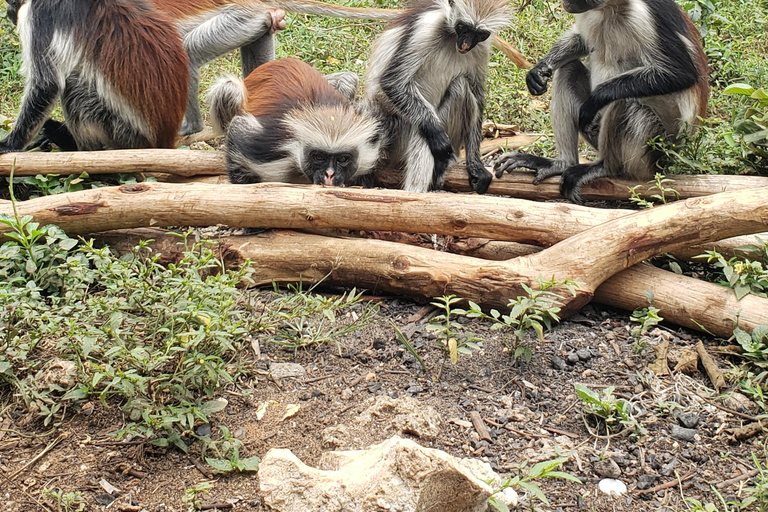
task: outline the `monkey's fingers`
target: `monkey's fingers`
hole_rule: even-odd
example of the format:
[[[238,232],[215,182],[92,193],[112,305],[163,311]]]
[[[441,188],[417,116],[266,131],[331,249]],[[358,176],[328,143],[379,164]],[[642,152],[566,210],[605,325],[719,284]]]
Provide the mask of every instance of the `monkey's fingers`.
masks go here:
[[[531,95],[535,96],[539,96],[544,94],[547,90],[548,79],[534,69],[526,74],[526,84]]]
[[[526,154],[512,151],[504,154],[496,162],[494,165],[495,178],[501,178],[505,172],[511,172],[519,168],[526,168],[525,163]]]

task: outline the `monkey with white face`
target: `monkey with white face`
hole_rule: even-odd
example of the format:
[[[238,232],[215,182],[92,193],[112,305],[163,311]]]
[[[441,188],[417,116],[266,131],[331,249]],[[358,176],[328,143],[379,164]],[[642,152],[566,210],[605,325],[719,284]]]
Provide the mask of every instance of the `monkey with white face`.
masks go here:
[[[260,65],[244,80],[233,77],[222,79],[213,86],[208,95],[212,121],[215,129],[227,133],[225,148],[228,174],[232,183],[255,183],[269,181],[345,186],[362,182],[378,167],[381,151],[381,128],[376,120],[356,110],[346,94],[341,94],[316,70],[298,59],[280,59]],[[351,87],[350,73],[340,82],[345,90]]]
[[[510,11],[507,0],[422,0],[411,7],[381,34],[370,57],[366,78],[365,103],[371,114],[381,119],[385,127],[386,147],[391,165],[404,166],[403,189],[424,192],[442,187],[446,170],[463,146],[466,152],[466,164],[471,186],[479,193],[486,192],[492,177],[481,162],[482,117],[485,105],[485,84],[491,47],[490,36],[509,23]]]

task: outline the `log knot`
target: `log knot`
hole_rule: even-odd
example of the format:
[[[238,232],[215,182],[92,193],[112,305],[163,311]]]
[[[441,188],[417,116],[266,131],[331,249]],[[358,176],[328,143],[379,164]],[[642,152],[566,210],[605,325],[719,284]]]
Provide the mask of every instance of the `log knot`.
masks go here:
[[[400,270],[404,270],[406,269],[410,266],[410,262],[407,257],[403,256],[399,256],[394,260],[393,265],[395,269]]]
[[[137,183],[133,184],[125,184],[119,187],[119,191],[123,193],[129,194],[140,193],[150,190],[150,186],[144,183]]]
[[[68,216],[85,215],[95,213],[100,207],[104,206],[102,202],[97,203],[87,202],[76,202],[63,205],[52,208],[51,211],[60,216]]]

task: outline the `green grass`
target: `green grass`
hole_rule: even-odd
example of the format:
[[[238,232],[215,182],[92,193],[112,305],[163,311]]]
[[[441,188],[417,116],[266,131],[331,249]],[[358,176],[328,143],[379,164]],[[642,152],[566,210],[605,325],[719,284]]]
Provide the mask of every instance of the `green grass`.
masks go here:
[[[728,148],[723,139],[732,131],[733,120],[748,103],[748,98],[721,94],[723,89],[731,83],[745,82],[757,88],[768,85],[768,40],[765,36],[768,22],[768,2],[764,0],[733,0],[714,4],[706,0],[678,0],[681,6],[690,13],[702,32],[710,67],[712,89],[709,112],[711,128],[698,144],[698,152],[691,158],[704,163],[698,166],[685,164],[674,166],[673,172],[739,172],[744,160],[738,148]],[[304,60],[323,72],[354,71],[362,77],[371,45],[383,27],[384,23],[353,21],[289,14],[287,28],[278,35],[277,57],[292,57]],[[528,94],[524,81],[525,72],[517,68],[499,52],[493,51],[488,82],[486,118],[497,122],[520,125],[523,130],[548,134],[547,138],[535,144],[532,150],[551,154],[553,148],[548,108],[549,94],[535,99]],[[564,12],[558,1],[530,0],[517,12],[510,28],[501,34],[533,62],[543,56],[559,36],[573,21],[572,16]],[[19,45],[10,23],[4,18],[0,26],[0,114],[11,118],[16,115],[24,82],[19,74]],[[206,65],[202,70],[201,99],[212,82],[224,72],[239,74],[239,57],[236,52]],[[401,7],[404,2],[391,0],[338,0],[342,4],[360,6]]]

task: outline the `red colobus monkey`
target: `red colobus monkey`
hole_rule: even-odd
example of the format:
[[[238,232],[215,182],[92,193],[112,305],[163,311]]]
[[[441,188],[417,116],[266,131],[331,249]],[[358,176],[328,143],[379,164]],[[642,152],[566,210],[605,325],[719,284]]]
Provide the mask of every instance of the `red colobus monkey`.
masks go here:
[[[8,16],[18,27],[22,48],[22,72],[27,80],[18,117],[7,139],[0,141],[0,153],[22,150],[45,124],[44,134],[65,149],[80,150],[164,147],[173,148],[184,112],[187,93],[188,63],[175,27],[143,0],[8,0]],[[60,96],[66,125],[47,119]]]
[[[240,47],[243,76],[248,76],[257,66],[274,59],[274,48],[273,33],[285,27],[285,11],[354,19],[391,19],[398,15],[398,11],[387,9],[345,7],[311,0],[152,0],[157,9],[173,19],[180,34],[190,62],[189,91],[186,115],[181,130],[182,135],[188,135],[202,130],[204,125],[198,102],[199,72],[201,65]]]
[[[442,187],[445,172],[463,146],[466,151],[466,163],[471,186],[480,194],[486,191],[492,178],[481,161],[479,148],[482,137],[481,125],[485,102],[485,84],[491,47],[491,35],[507,24],[510,16],[509,0],[426,0],[414,5],[384,31],[375,44],[367,69],[365,101],[372,114],[382,120],[386,134],[386,147],[391,163],[404,166],[403,189],[424,192]]]
[[[518,153],[506,153],[496,164],[496,176],[520,167],[536,170],[535,184],[550,176],[562,174],[560,193],[575,203],[580,200],[579,187],[597,178],[610,176],[644,181],[650,178],[661,155],[647,148],[649,139],[662,134],[675,135],[697,123],[697,119],[705,115],[709,91],[706,59],[695,26],[672,0],[563,0],[565,10],[575,14],[575,25],[559,39],[549,53],[527,73],[526,82],[531,95],[541,95],[546,91],[548,80],[552,78],[551,116],[560,159],[553,159]],[[599,151],[599,159],[594,163],[578,164],[578,134]],[[588,68],[580,61],[589,56]]]
[[[374,119],[356,111],[349,99],[340,93],[316,70],[304,62],[294,59],[280,59],[263,64],[254,70],[244,81],[238,78],[225,78],[214,84],[208,95],[213,125],[219,131],[227,130],[225,149],[228,173],[231,183],[252,183],[271,181],[320,184],[342,186],[358,182],[376,169],[380,158],[381,146],[380,127]]]

